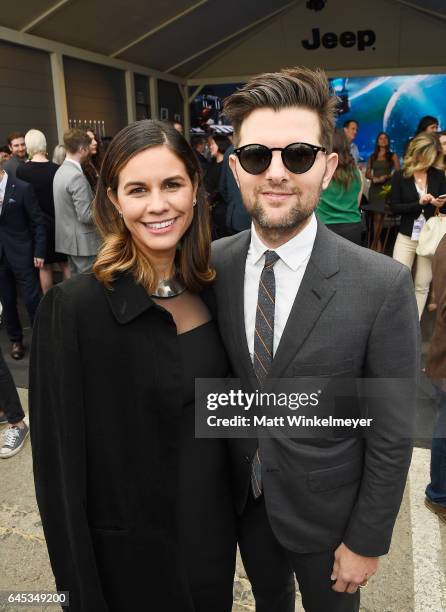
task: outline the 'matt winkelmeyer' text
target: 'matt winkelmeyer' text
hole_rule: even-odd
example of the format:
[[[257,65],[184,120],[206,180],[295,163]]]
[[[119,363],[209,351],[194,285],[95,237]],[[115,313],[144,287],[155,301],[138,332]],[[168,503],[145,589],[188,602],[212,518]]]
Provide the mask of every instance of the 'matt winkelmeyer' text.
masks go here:
[[[207,396],[207,410],[216,410],[220,407],[240,407],[248,411],[254,406],[278,406],[287,407],[291,410],[295,410],[300,407],[317,406],[319,402],[319,394],[315,392],[310,394],[304,393],[269,393],[257,391],[253,393],[246,393],[239,390],[232,390],[227,393],[209,393]]]

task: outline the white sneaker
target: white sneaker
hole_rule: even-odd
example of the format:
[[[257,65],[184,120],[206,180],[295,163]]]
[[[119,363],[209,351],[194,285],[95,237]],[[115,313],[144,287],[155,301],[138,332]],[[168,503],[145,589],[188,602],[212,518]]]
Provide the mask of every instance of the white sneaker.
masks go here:
[[[8,458],[13,456],[21,450],[29,433],[29,428],[25,423],[23,428],[16,426],[8,427],[3,433],[2,445],[0,448],[0,458]]]

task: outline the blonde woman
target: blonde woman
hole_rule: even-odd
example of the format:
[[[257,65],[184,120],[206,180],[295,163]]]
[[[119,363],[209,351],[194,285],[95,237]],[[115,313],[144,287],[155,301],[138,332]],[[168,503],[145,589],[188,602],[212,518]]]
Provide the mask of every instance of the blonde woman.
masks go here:
[[[45,136],[40,130],[32,129],[25,134],[25,143],[30,161],[17,167],[17,177],[31,184],[35,191],[39,206],[44,216],[47,236],[46,241],[46,252],[44,263],[39,270],[40,284],[44,294],[53,286],[53,264],[57,263],[60,267],[64,281],[70,277],[70,272],[66,255],[55,252],[55,219],[53,189],[53,181],[58,165],[47,159],[47,145]]]
[[[437,135],[424,132],[415,137],[410,143],[404,161],[404,169],[393,174],[391,186],[391,208],[397,214],[401,215],[401,222],[393,253],[393,258],[412,269],[416,260],[415,285],[416,300],[420,319],[426,303],[432,276],[431,260],[425,257],[417,256],[416,251],[420,231],[425,221],[435,214],[435,210],[439,209],[440,213],[446,213],[446,197],[438,197],[446,194],[446,183],[445,174],[442,168],[442,154]]]

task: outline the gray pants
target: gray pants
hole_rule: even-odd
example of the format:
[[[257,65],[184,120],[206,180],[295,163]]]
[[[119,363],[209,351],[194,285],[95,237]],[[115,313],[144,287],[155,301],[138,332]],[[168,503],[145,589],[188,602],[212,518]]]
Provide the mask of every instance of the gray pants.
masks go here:
[[[91,272],[91,270],[96,258],[96,255],[88,256],[78,256],[68,255],[68,257],[71,273],[72,275]]]

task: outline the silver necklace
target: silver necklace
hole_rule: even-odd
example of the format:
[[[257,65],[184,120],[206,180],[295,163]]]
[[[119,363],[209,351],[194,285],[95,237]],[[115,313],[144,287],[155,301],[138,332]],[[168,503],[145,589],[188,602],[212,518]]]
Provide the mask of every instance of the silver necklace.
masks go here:
[[[158,284],[155,290],[151,295],[153,297],[165,299],[175,297],[183,293],[186,289],[186,287],[180,279],[177,271],[170,279],[164,279],[158,282]]]

